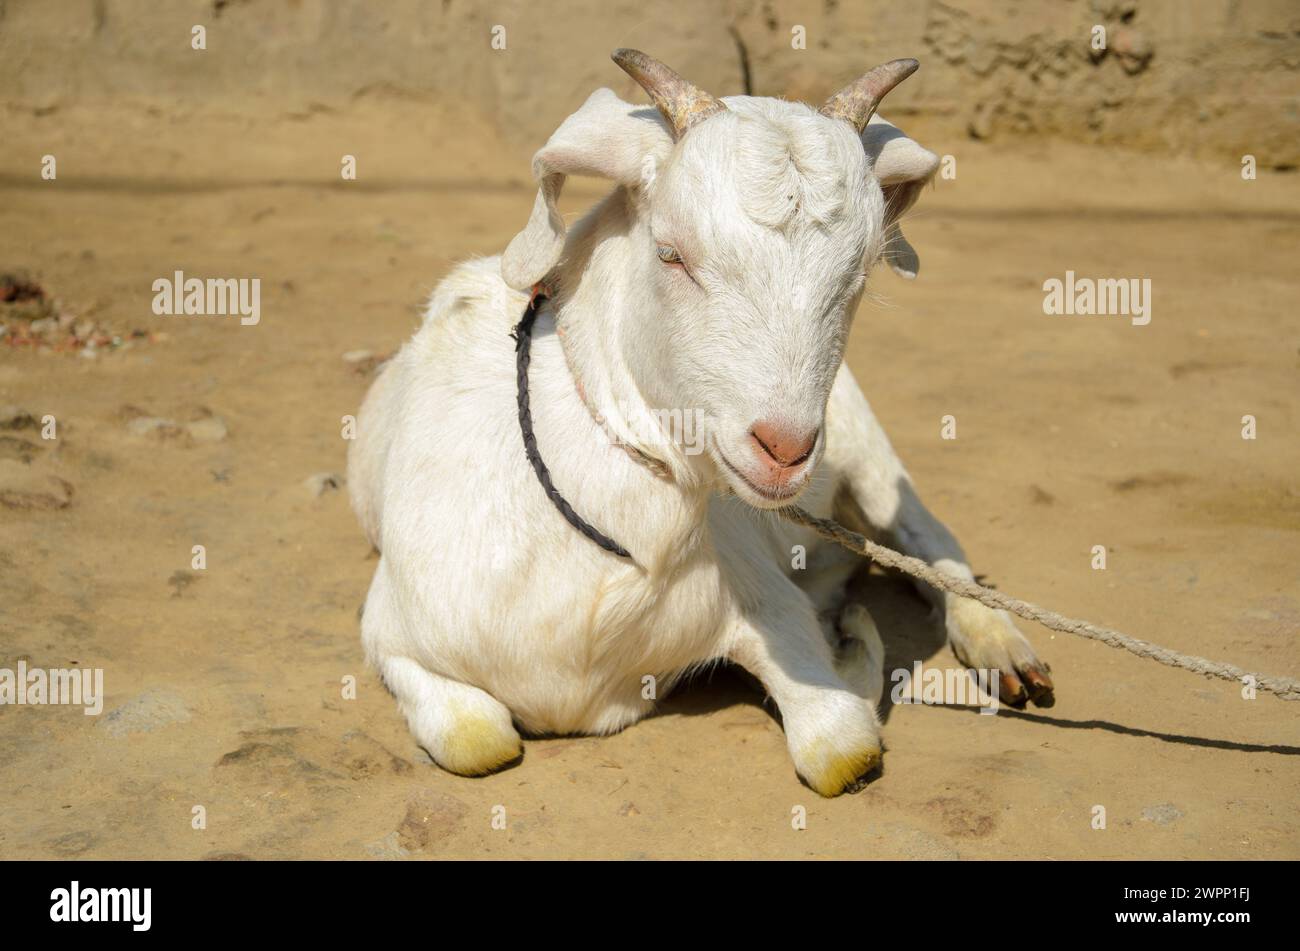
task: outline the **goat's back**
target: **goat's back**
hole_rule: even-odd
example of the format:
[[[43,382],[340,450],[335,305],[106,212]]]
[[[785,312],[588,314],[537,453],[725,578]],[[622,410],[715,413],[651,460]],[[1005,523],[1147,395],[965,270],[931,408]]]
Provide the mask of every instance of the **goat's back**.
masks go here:
[[[482,375],[484,384],[491,382],[488,366],[474,369],[479,334],[493,334],[505,341],[509,325],[522,311],[528,297],[510,289],[500,277],[500,257],[475,259],[458,266],[435,288],[416,334],[379,371],[358,413],[355,437],[349,446],[347,475],[351,504],[369,541],[382,552],[382,527],[385,496],[389,494],[386,477],[399,435],[414,406],[422,405],[418,395],[436,384],[444,391],[459,375]],[[511,380],[512,363],[506,363],[505,371]]]

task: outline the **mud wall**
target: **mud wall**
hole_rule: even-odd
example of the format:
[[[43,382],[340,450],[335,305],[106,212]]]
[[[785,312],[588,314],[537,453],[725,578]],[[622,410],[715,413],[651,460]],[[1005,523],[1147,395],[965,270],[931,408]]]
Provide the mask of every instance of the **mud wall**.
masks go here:
[[[388,98],[436,103],[483,117],[508,143],[537,143],[593,88],[606,84],[631,97],[635,88],[609,63],[608,52],[620,44],[644,48],[711,90],[818,99],[872,64],[898,55],[919,57],[924,69],[891,96],[891,113],[919,115],[976,138],[1004,140],[1046,135],[1153,151],[1232,157],[1251,152],[1265,168],[1300,164],[1300,4],[1293,0],[809,0],[702,0],[648,4],[641,0],[493,0],[17,0],[0,0],[0,103],[12,121],[102,99],[132,100],[152,109],[286,111],[365,104]],[[193,27],[204,27],[206,50],[192,49]],[[1106,29],[1106,49],[1092,49],[1095,26]]]

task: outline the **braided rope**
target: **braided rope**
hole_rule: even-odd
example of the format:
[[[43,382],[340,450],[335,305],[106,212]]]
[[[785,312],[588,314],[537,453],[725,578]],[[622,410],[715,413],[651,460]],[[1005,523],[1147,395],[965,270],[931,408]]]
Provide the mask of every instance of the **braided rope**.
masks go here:
[[[531,336],[540,303],[548,299],[540,289],[535,288],[526,309],[512,334],[516,343],[518,417],[526,454],[547,496],[567,521],[581,533],[603,549],[623,558],[631,559],[631,554],[616,542],[592,526],[578,515],[555,487],[548,469],[540,455],[532,424],[529,396],[528,378]]]
[[[816,517],[795,505],[778,510],[788,520],[812,529],[822,537],[888,567],[897,569],[938,589],[976,600],[992,608],[1003,609],[1056,631],[1074,634],[1175,667],[1206,675],[1240,682],[1249,676],[1257,688],[1273,693],[1286,700],[1300,700],[1300,682],[1291,678],[1267,676],[1246,671],[1236,666],[1182,653],[1082,620],[1067,617],[976,583],[939,571],[920,559],[905,555],[871,541],[831,520]]]

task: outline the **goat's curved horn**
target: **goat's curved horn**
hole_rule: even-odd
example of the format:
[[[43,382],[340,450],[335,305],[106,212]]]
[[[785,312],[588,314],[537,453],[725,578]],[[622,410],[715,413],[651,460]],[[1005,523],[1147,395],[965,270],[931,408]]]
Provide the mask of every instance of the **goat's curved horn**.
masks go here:
[[[688,130],[706,119],[726,110],[726,106],[718,99],[688,82],[664,64],[637,50],[621,48],[613,51],[612,60],[642,86],[674,130],[674,138],[679,139]]]
[[[828,117],[844,119],[852,124],[860,135],[885,95],[919,68],[919,61],[908,58],[895,60],[875,67],[828,99],[818,112]]]

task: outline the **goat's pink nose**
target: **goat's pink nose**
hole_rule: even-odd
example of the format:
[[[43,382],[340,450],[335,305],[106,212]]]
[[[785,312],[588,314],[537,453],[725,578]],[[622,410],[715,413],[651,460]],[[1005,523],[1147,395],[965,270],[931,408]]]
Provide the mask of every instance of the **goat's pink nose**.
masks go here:
[[[773,464],[782,468],[792,468],[800,465],[807,460],[813,449],[817,435],[816,429],[810,433],[796,433],[785,427],[766,421],[760,421],[753,425],[750,432],[751,438],[755,444],[755,451],[763,462],[769,466]]]

